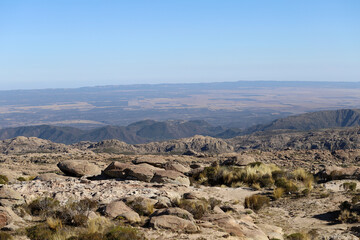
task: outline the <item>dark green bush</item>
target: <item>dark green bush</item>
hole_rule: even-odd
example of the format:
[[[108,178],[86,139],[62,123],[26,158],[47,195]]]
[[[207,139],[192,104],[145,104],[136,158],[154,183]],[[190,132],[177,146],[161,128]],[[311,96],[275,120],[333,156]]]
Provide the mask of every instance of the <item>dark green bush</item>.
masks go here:
[[[8,233],[0,231],[0,240],[12,240],[13,239],[11,235]]]
[[[178,207],[184,209],[193,214],[194,218],[196,219],[200,219],[205,213],[209,211],[211,207],[208,201],[204,199],[181,199],[177,204]]]
[[[8,179],[5,175],[0,175],[0,184],[6,184],[10,181]]]
[[[286,193],[294,193],[298,191],[298,188],[295,183],[290,180],[287,179],[283,177],[275,180],[275,186],[279,188],[283,188],[284,189]]]
[[[288,236],[287,237],[286,239],[289,240],[307,240],[309,239],[307,235],[302,233],[294,233]]]
[[[141,240],[145,239],[145,237],[143,233],[140,233],[137,229],[130,227],[126,227],[118,226],[116,227],[115,227],[106,233],[105,236],[104,240]]]
[[[245,208],[249,208],[255,211],[256,211],[260,210],[263,206],[268,204],[270,201],[270,199],[268,197],[260,195],[255,195],[257,194],[245,198],[245,202],[244,204]]]
[[[355,191],[357,186],[357,183],[355,182],[346,182],[342,184],[343,188],[347,191]]]
[[[33,201],[29,204],[24,206],[25,209],[32,215],[36,216],[40,216],[41,215],[46,217],[51,216],[52,216],[55,209],[59,207],[59,201],[53,199],[53,198],[46,197],[44,198],[39,198]]]
[[[83,233],[85,234],[81,234],[78,236],[74,236],[67,239],[68,240],[104,240],[104,238],[103,234],[99,233]]]
[[[48,228],[49,227],[45,224],[41,224],[39,225],[33,226],[26,229],[27,237],[28,237],[32,240],[49,240],[51,239],[54,232]]]

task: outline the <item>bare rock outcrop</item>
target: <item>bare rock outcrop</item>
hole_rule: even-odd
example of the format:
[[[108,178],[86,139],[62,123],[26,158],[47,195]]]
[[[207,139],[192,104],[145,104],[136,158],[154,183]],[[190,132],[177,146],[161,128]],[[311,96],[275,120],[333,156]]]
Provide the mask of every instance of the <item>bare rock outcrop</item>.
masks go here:
[[[183,185],[188,186],[190,185],[190,181],[188,177],[179,172],[170,170],[159,170],[161,171],[156,171],[152,179],[151,178],[151,182],[163,183],[167,183]]]
[[[122,201],[114,201],[107,205],[105,209],[105,214],[110,217],[113,218],[115,218],[119,216],[124,218],[130,222],[132,223],[136,223],[141,221],[139,214],[134,211],[129,207]]]
[[[76,151],[70,147],[63,144],[55,143],[51,142],[51,141],[38,138],[34,137],[28,137],[20,136],[15,138],[0,141],[0,152],[4,154],[16,154],[35,153],[39,153],[62,152],[67,152],[71,150]]]
[[[148,164],[144,163],[136,165],[132,164],[116,162],[113,162],[103,171],[105,175],[114,178],[137,180],[141,181],[150,182],[154,175],[154,172],[162,169],[154,167]]]
[[[0,187],[0,205],[5,206],[10,206],[14,204],[20,204],[24,202],[24,198],[21,195],[21,194],[5,185],[1,186]]]
[[[156,229],[167,229],[176,232],[194,233],[199,231],[199,227],[193,222],[189,220],[186,220],[182,218],[172,215],[162,215],[158,216],[155,216],[151,218],[150,222],[150,226]]]
[[[149,155],[144,155],[146,156],[141,156],[132,161],[135,164],[140,164],[145,163],[151,165],[155,167],[162,168],[164,164],[168,163],[167,162],[163,157],[159,156]]]

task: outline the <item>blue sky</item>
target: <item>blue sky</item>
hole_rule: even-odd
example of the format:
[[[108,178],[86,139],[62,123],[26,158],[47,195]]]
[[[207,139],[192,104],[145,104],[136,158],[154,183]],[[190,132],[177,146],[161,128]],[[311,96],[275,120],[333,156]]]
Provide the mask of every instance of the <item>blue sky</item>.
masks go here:
[[[250,80],[331,81],[360,81],[360,1],[356,0],[196,0],[132,0],[125,1],[96,0],[0,0],[0,89],[19,89],[69,87],[121,84],[148,83],[203,82]]]

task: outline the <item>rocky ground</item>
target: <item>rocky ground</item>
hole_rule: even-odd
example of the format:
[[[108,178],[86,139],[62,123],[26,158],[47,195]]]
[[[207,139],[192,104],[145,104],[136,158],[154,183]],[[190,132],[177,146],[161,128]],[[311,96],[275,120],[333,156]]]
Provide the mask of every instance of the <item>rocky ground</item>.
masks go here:
[[[227,152],[191,156],[187,155],[166,155],[122,154],[93,151],[89,148],[72,147],[31,138],[17,138],[3,144],[0,156],[0,175],[7,176],[8,182],[0,185],[0,234],[9,234],[15,239],[39,239],[29,235],[26,229],[44,223],[49,216],[33,213],[29,207],[34,201],[48,197],[63,206],[86,199],[96,202],[96,207],[86,209],[86,221],[78,226],[63,222],[62,229],[66,229],[69,234],[55,239],[68,239],[89,228],[89,224],[96,219],[106,219],[106,225],[119,225],[133,228],[143,234],[139,239],[273,239],[358,239],[360,226],[358,222],[342,222],[338,220],[340,210],[339,205],[345,201],[351,201],[358,193],[360,170],[356,165],[360,155],[357,149],[331,151],[315,149],[311,150],[295,150],[291,149],[275,151],[248,150],[236,153],[224,145]],[[302,193],[303,187],[295,194],[285,193],[279,200],[273,197],[274,186],[258,187],[254,185],[238,184],[230,187],[223,184],[211,185],[193,178],[210,166],[221,166],[243,168],[255,162],[276,165],[289,172],[301,167],[314,174],[316,178],[306,195]],[[257,211],[244,206],[245,199],[255,194],[268,196],[270,201]],[[357,182],[355,189],[350,190],[343,187],[344,183]],[[53,232],[62,231],[56,228]],[[303,238],[292,238],[300,235]],[[326,179],[331,174],[332,179]],[[50,209],[41,209],[45,212]]]

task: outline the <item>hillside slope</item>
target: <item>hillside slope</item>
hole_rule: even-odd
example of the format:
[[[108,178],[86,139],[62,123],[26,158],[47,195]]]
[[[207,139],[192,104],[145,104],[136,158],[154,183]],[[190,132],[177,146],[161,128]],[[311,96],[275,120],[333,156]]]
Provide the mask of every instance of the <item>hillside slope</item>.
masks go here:
[[[204,121],[199,120],[187,121],[162,121],[145,120],[131,124],[125,127],[121,126],[107,126],[90,130],[82,130],[75,128],[44,125],[0,129],[0,140],[14,138],[20,136],[31,137],[35,137],[50,140],[59,143],[70,144],[82,141],[88,141],[97,142],[112,139],[116,139],[131,144],[140,144],[155,141],[159,141],[189,137],[196,135],[206,135],[213,136],[225,130],[221,127],[214,127]]]
[[[259,131],[263,131],[283,129],[296,130],[304,131],[316,129],[336,128],[341,127],[351,127],[360,126],[360,109],[339,109],[341,110],[322,111],[307,113],[288,117],[275,120],[268,124],[264,125],[258,125],[248,129],[243,133],[253,133]]]

